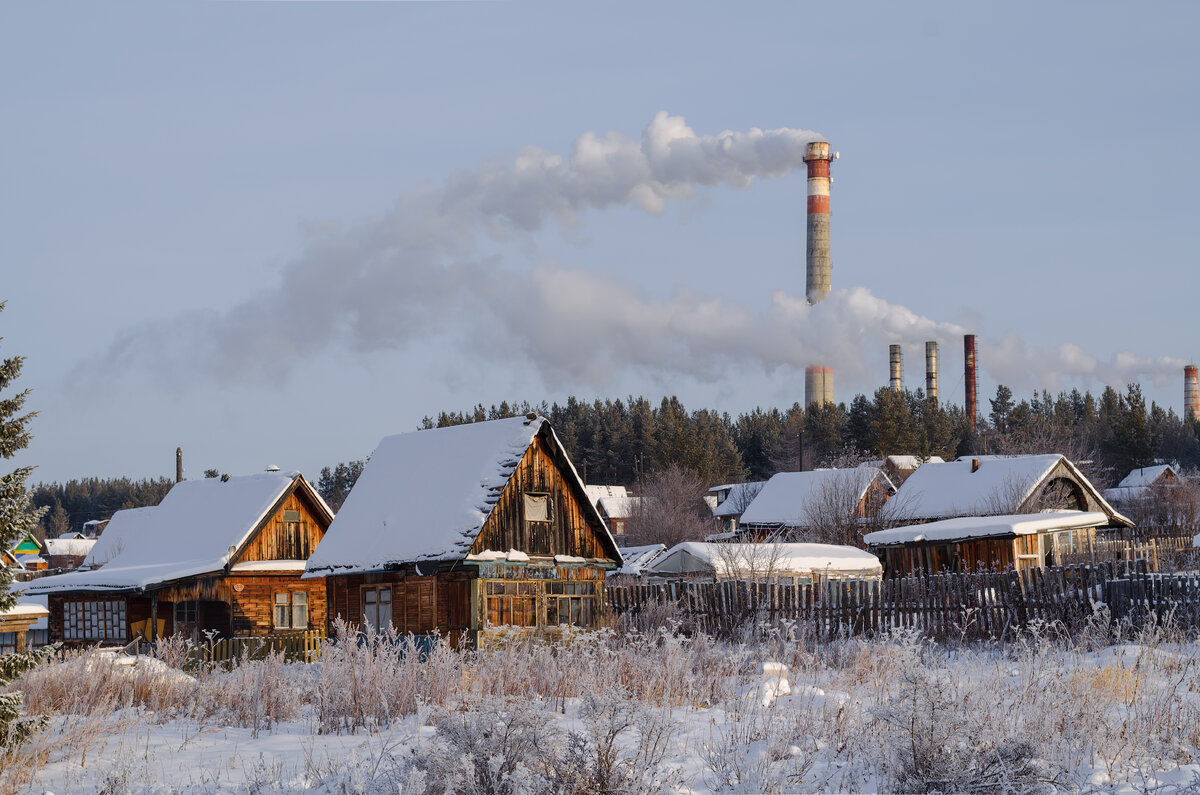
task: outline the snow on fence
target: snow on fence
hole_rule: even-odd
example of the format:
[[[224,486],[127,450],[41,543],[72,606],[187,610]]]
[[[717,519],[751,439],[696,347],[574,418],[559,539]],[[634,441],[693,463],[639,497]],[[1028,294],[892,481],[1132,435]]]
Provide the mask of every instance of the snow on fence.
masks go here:
[[[676,618],[705,631],[726,635],[752,621],[793,622],[822,639],[854,634],[879,635],[898,628],[911,628],[933,637],[1002,638],[1036,623],[1076,627],[1099,610],[1107,610],[1113,619],[1140,622],[1152,613],[1161,620],[1171,614],[1181,627],[1200,632],[1200,576],[1152,574],[1144,564],[1105,563],[972,574],[951,574],[872,581],[828,581],[814,585],[806,583],[729,581],[706,583],[677,580],[657,583],[606,587],[607,606],[617,615],[635,615],[650,608],[672,603]]]

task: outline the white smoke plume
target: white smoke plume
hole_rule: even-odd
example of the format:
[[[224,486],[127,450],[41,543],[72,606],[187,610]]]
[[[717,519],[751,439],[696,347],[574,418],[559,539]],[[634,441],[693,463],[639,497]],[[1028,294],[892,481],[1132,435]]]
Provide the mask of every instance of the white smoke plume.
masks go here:
[[[122,331],[99,366],[109,369],[137,365],[175,382],[195,376],[229,382],[281,379],[306,357],[336,345],[359,352],[401,347],[431,335],[461,335],[464,353],[492,359],[518,357],[536,367],[548,386],[605,385],[616,373],[633,368],[716,381],[732,367],[779,368],[828,363],[850,377],[865,376],[866,349],[886,343],[954,342],[965,330],[957,325],[935,322],[872,295],[867,289],[837,290],[814,308],[801,296],[776,292],[764,308],[740,306],[683,288],[667,301],[651,300],[635,287],[605,276],[544,262],[528,270],[502,267],[480,254],[474,242],[482,235],[498,241],[525,235],[552,221],[569,225],[583,212],[621,205],[656,214],[706,185],[746,189],[757,178],[780,177],[802,166],[807,144],[820,136],[807,130],[781,129],[698,135],[679,117],[659,112],[636,140],[618,132],[580,135],[566,156],[529,146],[510,161],[453,174],[442,187],[408,192],[389,212],[353,230],[315,241],[284,269],[278,288],[249,298],[225,313],[200,313]],[[1072,345],[1050,352],[1029,350],[1016,338],[981,347],[981,364],[1003,381],[1045,383],[1065,373],[1131,380],[1163,365],[1124,360],[1103,366]]]

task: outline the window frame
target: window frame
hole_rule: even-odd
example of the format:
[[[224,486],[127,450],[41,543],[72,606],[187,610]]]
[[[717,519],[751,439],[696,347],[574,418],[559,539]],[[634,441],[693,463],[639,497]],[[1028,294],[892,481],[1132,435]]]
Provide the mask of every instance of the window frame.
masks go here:
[[[538,491],[525,491],[522,496],[522,515],[525,522],[543,524],[551,524],[554,520],[554,503],[551,493]],[[531,501],[540,501],[544,501],[545,510],[544,512],[545,518],[530,518],[530,509]]]
[[[395,628],[394,612],[395,594],[396,590],[393,583],[378,583],[380,584],[364,585],[360,586],[360,628],[365,630],[369,623],[378,632],[384,632]],[[386,627],[380,626],[379,609],[382,604],[387,604],[388,620]],[[375,616],[374,622],[369,621],[368,614],[368,609],[373,609]],[[367,594],[373,595],[374,599],[368,604]],[[387,597],[386,602],[381,598],[386,591]]]

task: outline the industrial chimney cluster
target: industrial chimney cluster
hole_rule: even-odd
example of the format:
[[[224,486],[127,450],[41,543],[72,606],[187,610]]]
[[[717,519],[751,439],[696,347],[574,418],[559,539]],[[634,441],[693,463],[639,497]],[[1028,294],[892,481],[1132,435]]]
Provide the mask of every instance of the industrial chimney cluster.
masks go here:
[[[827,297],[831,289],[830,222],[830,164],[839,157],[826,141],[815,141],[808,144],[804,160],[807,166],[806,295],[811,306]],[[965,410],[971,432],[976,432],[978,407],[977,392],[976,339],[974,334],[964,335]],[[808,366],[805,371],[805,405],[834,403],[834,372],[831,366]],[[1200,368],[1189,364],[1184,370],[1184,416],[1200,422]],[[938,354],[936,341],[925,342],[926,365],[925,393],[935,401],[938,397]],[[890,388],[898,392],[903,391],[903,371],[901,345],[893,344],[889,346]]]

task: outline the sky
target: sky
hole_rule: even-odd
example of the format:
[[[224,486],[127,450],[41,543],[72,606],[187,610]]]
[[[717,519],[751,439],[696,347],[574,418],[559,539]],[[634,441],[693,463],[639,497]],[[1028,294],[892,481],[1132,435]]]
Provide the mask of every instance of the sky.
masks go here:
[[[887,344],[903,344],[907,387],[923,383],[923,341],[939,340],[942,399],[963,402],[962,333],[978,334],[981,410],[1001,382],[1018,395],[1139,382],[1150,399],[1182,413],[1182,365],[1200,359],[1195,185],[1200,184],[1197,5],[1189,3],[821,4],[281,3],[2,4],[0,16],[0,256],[3,268],[0,356],[27,356],[18,386],[31,389],[33,443],[11,463],[36,465],[33,482],[93,476],[172,477],[177,446],[191,478],[210,468],[237,475],[275,465],[316,477],[322,467],[368,455],[383,436],[416,428],[424,416],[503,401],[679,396],[686,406],[738,413],[802,401],[804,365],[833,365],[839,401],[887,384]],[[804,303],[805,142],[831,141],[833,293],[813,308]]]

